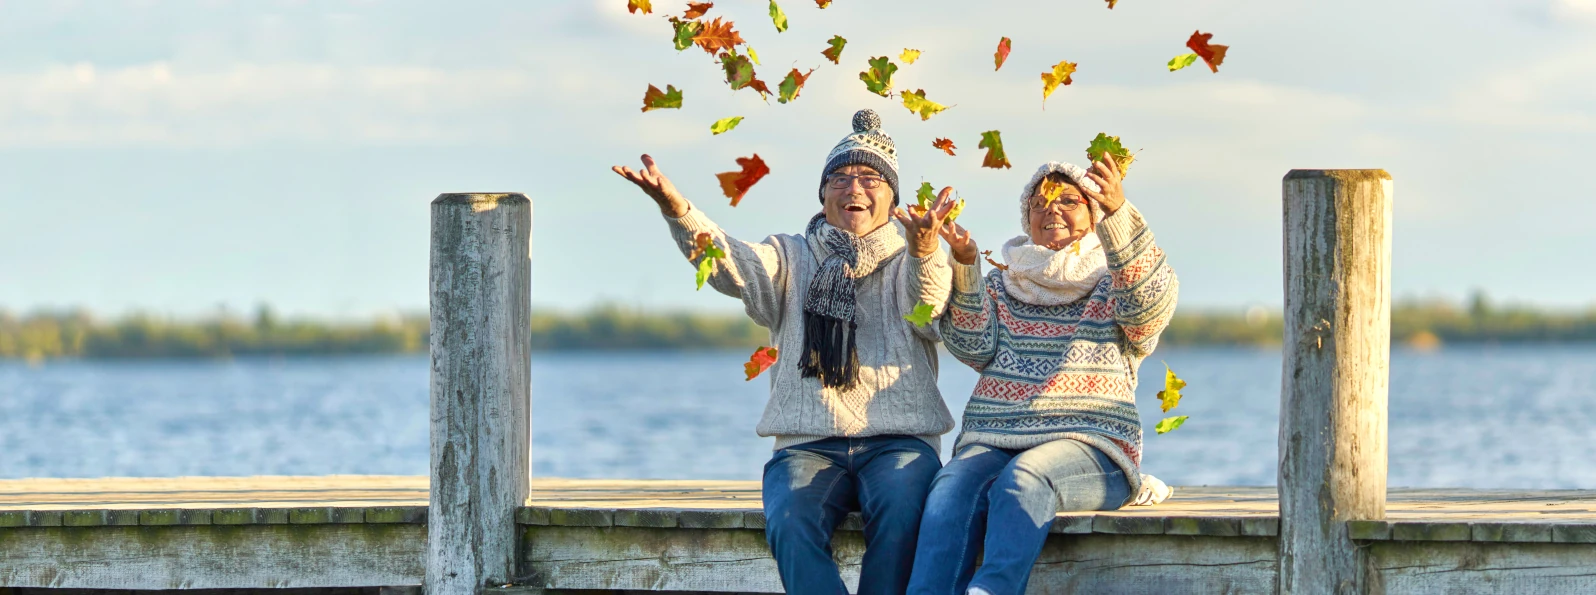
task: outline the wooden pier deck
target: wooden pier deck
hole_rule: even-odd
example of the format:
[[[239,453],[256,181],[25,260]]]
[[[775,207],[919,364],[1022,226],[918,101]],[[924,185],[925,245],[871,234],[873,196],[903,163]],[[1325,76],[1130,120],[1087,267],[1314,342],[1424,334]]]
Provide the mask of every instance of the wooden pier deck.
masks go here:
[[[428,490],[427,477],[329,476],[325,477],[38,479],[0,481],[0,587],[132,588],[137,589],[373,586],[420,585],[423,574]],[[534,478],[528,505],[516,511],[522,535],[517,564],[522,586],[536,589],[775,593],[781,590],[763,540],[759,484],[748,481],[577,480]],[[1510,585],[1535,584],[1535,591],[1596,592],[1596,491],[1391,489],[1386,520],[1353,522],[1354,537],[1368,548],[1386,593],[1495,592]],[[1032,592],[1269,593],[1275,582],[1278,522],[1274,487],[1183,487],[1165,504],[1113,512],[1061,515],[1037,569]],[[844,524],[835,541],[837,559],[851,579],[856,575],[862,547],[857,516]]]

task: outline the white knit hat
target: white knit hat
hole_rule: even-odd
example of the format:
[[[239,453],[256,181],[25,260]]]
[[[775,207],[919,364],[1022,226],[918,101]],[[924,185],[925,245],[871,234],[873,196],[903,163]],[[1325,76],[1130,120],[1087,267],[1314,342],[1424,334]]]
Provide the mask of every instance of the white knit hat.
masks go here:
[[[1045,177],[1052,173],[1061,173],[1068,177],[1072,183],[1081,188],[1095,192],[1101,192],[1100,187],[1086,175],[1088,170],[1067,162],[1051,161],[1039,167],[1031,179],[1024,187],[1020,196],[1020,205],[1022,228],[1022,232],[1028,234],[1030,230],[1030,216],[1029,201]],[[1085,198],[1092,203],[1094,218],[1094,223],[1101,221],[1104,216],[1102,208],[1093,199]]]

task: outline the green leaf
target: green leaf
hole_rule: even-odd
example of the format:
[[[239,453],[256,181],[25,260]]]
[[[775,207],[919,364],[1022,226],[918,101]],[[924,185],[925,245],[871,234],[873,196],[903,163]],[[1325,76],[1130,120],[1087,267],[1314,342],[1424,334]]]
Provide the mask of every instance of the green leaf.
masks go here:
[[[1188,416],[1175,416],[1165,418],[1159,421],[1155,426],[1156,433],[1161,435],[1174,430],[1182,426],[1188,418]]]
[[[900,94],[904,105],[910,112],[919,114],[923,121],[928,120],[930,116],[947,109],[948,107],[926,99],[925,91],[921,89],[913,92],[905,92]]]
[[[923,209],[929,209],[931,205],[935,200],[934,188],[927,182],[922,182],[917,192],[916,197],[918,201],[918,205]]]
[[[1194,53],[1189,53],[1177,56],[1170,60],[1168,64],[1168,68],[1170,72],[1178,71],[1191,65],[1200,57]]]
[[[1007,160],[999,130],[982,132],[982,139],[977,146],[988,150],[984,157],[982,166],[989,168],[1012,168],[1011,163]]]
[[[1161,403],[1161,411],[1168,412],[1177,407],[1182,396],[1180,390],[1187,386],[1186,382],[1178,377],[1166,364],[1166,371],[1165,390],[1157,392],[1157,396]]]
[[[720,119],[713,123],[711,127],[713,135],[717,135],[731,130],[738,126],[743,119],[742,115]]]
[[[775,1],[771,0],[769,3],[769,14],[778,32],[785,32],[788,27],[788,21],[786,16]]]
[[[932,314],[934,309],[931,305],[921,301],[914,306],[913,312],[902,317],[918,327],[924,327],[932,322]]]
[[[696,280],[697,290],[701,290],[709,277],[713,269],[713,258],[705,256],[699,263],[696,275]]]
[[[848,40],[838,35],[834,35],[828,42],[830,47],[822,52],[824,56],[835,64],[839,63],[840,55]]]
[[[1104,133],[1099,133],[1090,143],[1086,153],[1090,162],[1102,161],[1105,155],[1112,156],[1120,171],[1122,177],[1128,176],[1128,169],[1136,157],[1123,147],[1118,136],[1109,136]]]
[[[795,99],[802,89],[808,77],[813,73],[813,68],[807,73],[803,73],[794,68],[787,75],[778,87],[778,103],[784,104]]]
[[[645,112],[656,109],[680,109],[682,105],[682,92],[671,85],[667,85],[667,89],[664,93],[650,83],[643,99],[644,104],[641,111]]]
[[[748,57],[739,55],[734,51],[730,51],[721,56],[721,64],[726,75],[726,81],[733,90],[741,89],[750,85],[755,79],[755,73],[752,65]]]
[[[898,67],[890,62],[887,56],[871,58],[868,62],[870,69],[859,74],[860,78],[866,85],[868,90],[883,97],[888,97],[892,86],[891,77]]]
[[[703,27],[700,22],[693,20],[685,20],[674,17],[670,17],[670,21],[674,28],[674,37],[673,42],[676,50],[681,51],[693,46],[693,39]]]
[[[946,223],[953,223],[961,213],[965,206],[965,200],[960,197],[952,206],[945,219]]]

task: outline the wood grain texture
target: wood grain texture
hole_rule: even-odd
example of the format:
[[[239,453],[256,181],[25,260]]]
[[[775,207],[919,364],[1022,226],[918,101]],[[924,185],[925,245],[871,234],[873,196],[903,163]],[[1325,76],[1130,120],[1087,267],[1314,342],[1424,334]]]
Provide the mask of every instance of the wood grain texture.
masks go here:
[[[1390,176],[1381,170],[1293,170],[1283,181],[1285,320],[1279,444],[1280,560],[1277,591],[1283,595],[1367,593],[1366,567],[1349,535],[1346,520],[1382,520],[1386,513],[1388,361],[1389,357],[1392,188]]]
[[[530,253],[531,201],[522,194],[443,194],[433,201],[430,281],[431,343],[431,476],[428,519],[427,592],[434,595],[476,595],[485,585],[509,583],[515,569],[516,510],[524,505],[529,492],[530,436]]]

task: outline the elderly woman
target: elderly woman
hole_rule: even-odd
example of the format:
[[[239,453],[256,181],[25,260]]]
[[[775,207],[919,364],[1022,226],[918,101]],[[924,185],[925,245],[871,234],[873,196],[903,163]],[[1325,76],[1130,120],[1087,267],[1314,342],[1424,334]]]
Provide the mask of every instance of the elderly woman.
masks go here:
[[[1090,173],[1070,164],[1054,162],[1041,166],[1020,195],[1021,234],[1003,246],[1004,265],[982,277],[976,243],[957,225],[941,230],[953,253],[953,297],[939,328],[949,352],[981,374],[966,410],[952,460],[936,475],[926,504],[909,593],[917,595],[1019,595],[1023,592],[1057,511],[1115,510],[1141,491],[1140,459],[1143,434],[1134,401],[1138,366],[1152,350],[1175,309],[1177,281],[1139,211],[1124,200],[1120,171],[1112,159],[1093,164]],[[983,563],[975,568],[984,543]]]

